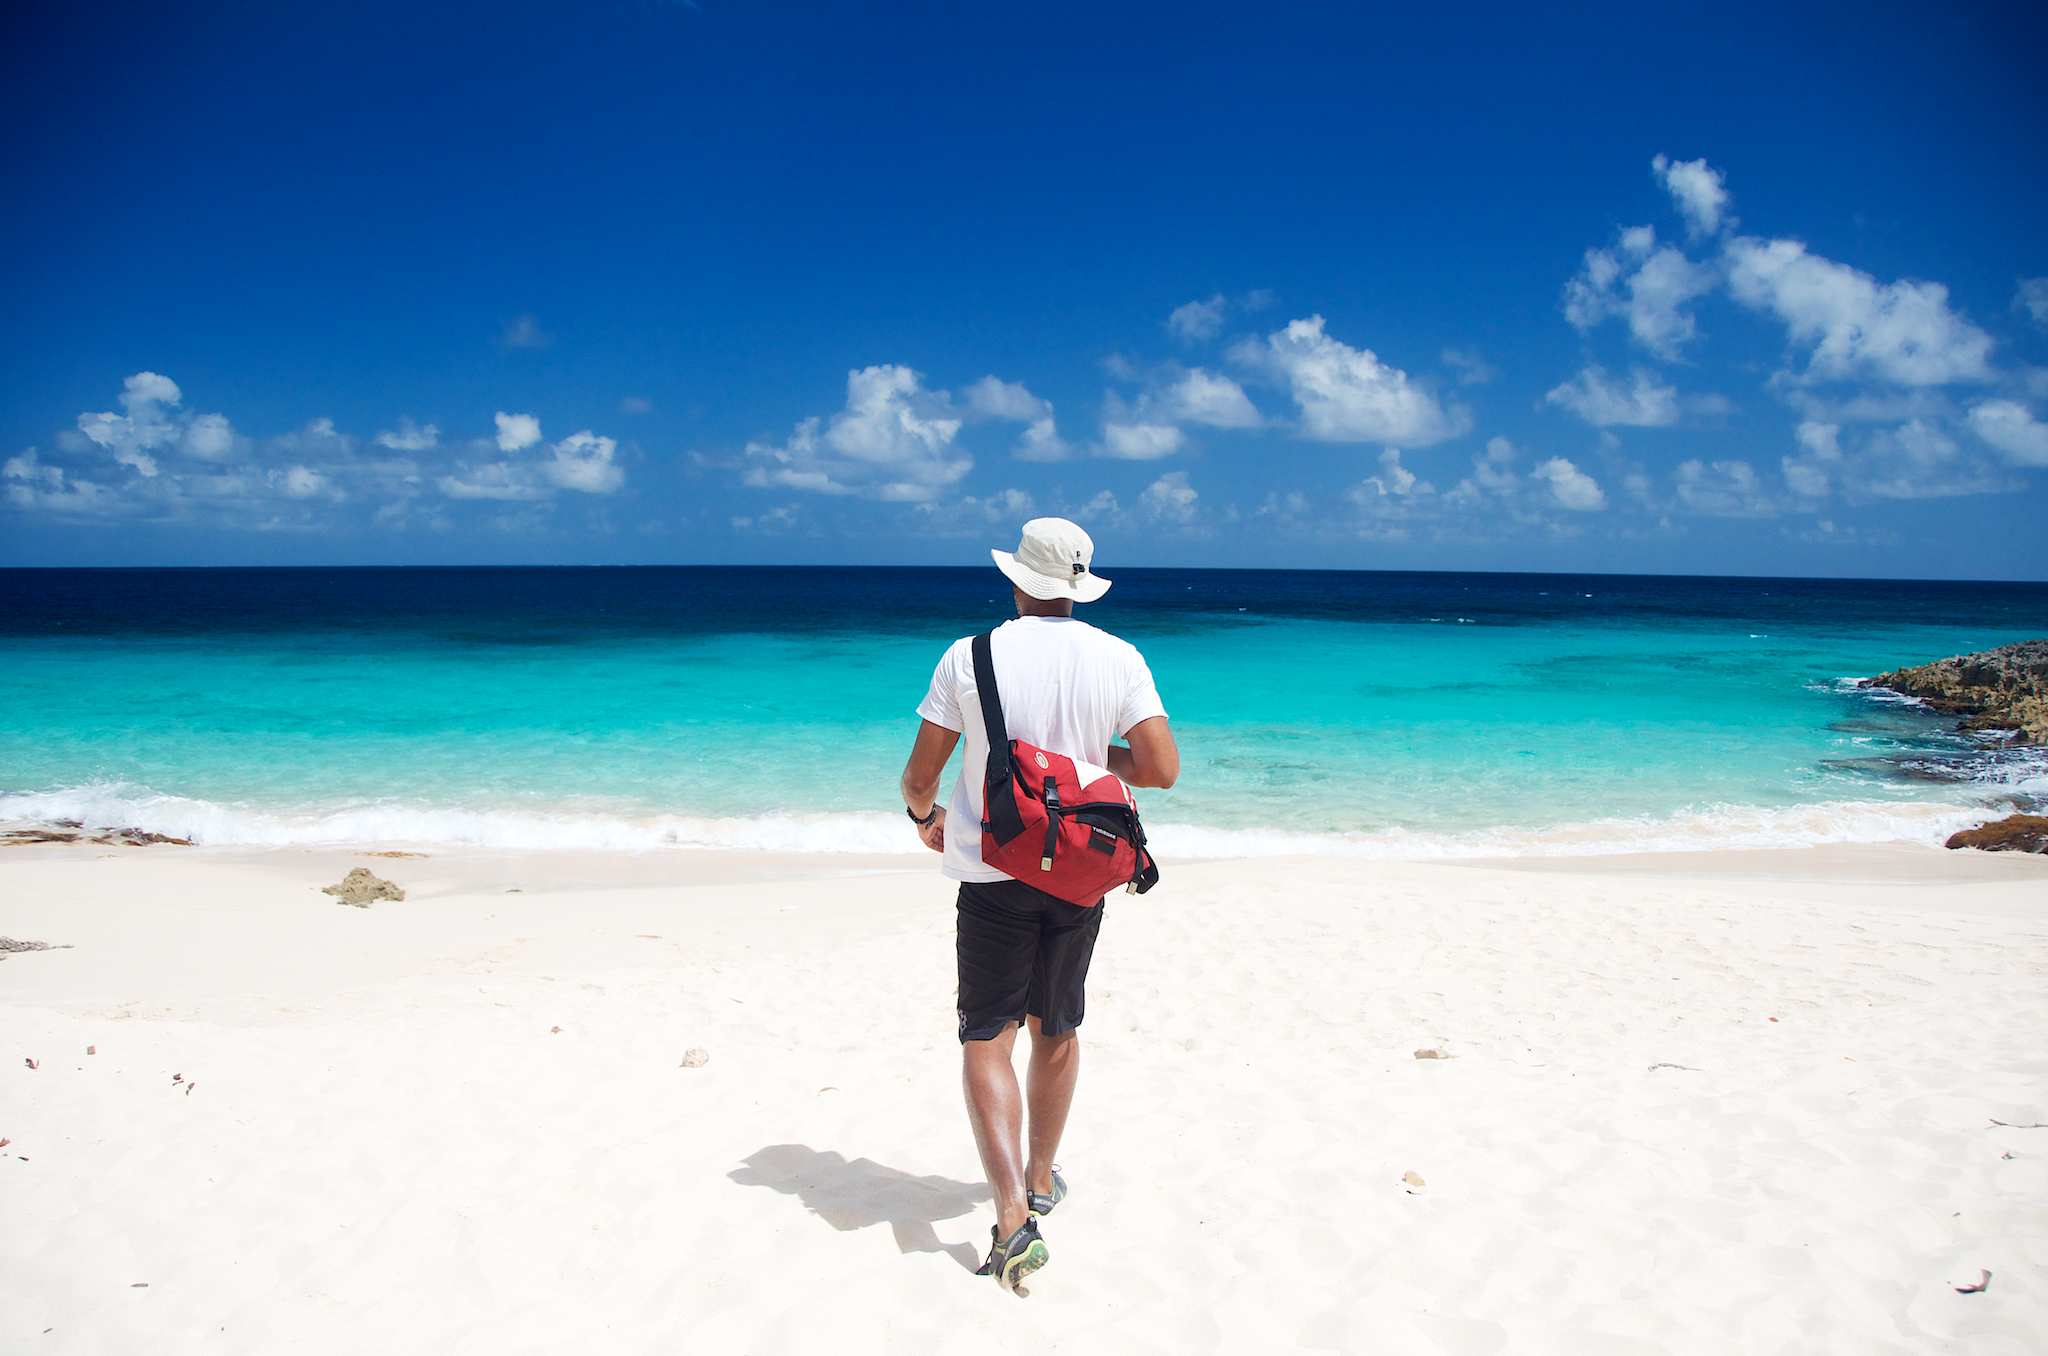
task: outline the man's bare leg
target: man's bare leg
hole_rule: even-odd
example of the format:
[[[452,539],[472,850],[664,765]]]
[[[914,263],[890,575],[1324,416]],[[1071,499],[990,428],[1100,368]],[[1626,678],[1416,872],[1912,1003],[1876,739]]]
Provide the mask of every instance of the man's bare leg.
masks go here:
[[[970,1040],[963,1044],[963,1084],[970,1120],[985,1175],[991,1187],[998,1216],[999,1237],[1006,1239],[1025,1224],[1028,1216],[1021,1149],[1022,1099],[1012,1060],[1017,1028],[1014,1024],[990,1040]]]
[[[1029,1120],[1029,1156],[1025,1178],[1032,1193],[1051,1194],[1053,1166],[1077,1085],[1080,1060],[1078,1033],[1071,1030],[1059,1036],[1046,1037],[1037,1016],[1027,1018],[1032,1038],[1028,1074]]]

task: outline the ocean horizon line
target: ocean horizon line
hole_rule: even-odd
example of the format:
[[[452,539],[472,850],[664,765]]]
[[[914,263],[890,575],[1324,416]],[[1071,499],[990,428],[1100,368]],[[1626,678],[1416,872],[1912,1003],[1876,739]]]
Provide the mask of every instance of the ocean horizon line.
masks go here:
[[[279,564],[198,563],[194,564],[0,565],[0,574],[142,574],[234,572],[246,573],[528,571],[819,571],[983,573],[992,566],[972,564],[788,562],[527,562],[317,563]],[[2048,578],[1994,578],[1959,576],[1803,575],[1688,572],[1632,572],[1589,570],[1485,570],[1369,568],[1310,565],[1129,565],[1116,567],[1121,573],[1268,574],[1295,574],[1502,579],[1584,578],[1654,581],[1662,580],[1921,585],[1977,585],[2034,587],[2048,583]]]

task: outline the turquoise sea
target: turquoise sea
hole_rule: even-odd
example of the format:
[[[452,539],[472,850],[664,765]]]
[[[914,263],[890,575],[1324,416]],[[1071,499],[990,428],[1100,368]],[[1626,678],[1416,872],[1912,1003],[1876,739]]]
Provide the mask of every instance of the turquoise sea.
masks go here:
[[[515,847],[767,847],[812,851],[910,850],[895,786],[932,666],[948,641],[1004,619],[1008,587],[992,569],[604,569],[0,570],[0,821],[65,819],[143,827],[217,843],[466,842]],[[1403,855],[1531,853],[1904,839],[1931,842],[1991,806],[2048,796],[2045,754],[1962,737],[1913,704],[1854,689],[1852,679],[1898,665],[2048,634],[2048,585],[1578,576],[1130,570],[1083,616],[1136,642],[1150,661],[1185,753],[1181,785],[1141,797],[1162,856],[1294,851]]]

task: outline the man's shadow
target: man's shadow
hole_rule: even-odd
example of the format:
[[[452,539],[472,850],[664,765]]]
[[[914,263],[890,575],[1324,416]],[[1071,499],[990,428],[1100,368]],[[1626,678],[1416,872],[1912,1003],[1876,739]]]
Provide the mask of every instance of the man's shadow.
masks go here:
[[[728,1176],[739,1185],[766,1187],[798,1198],[806,1208],[840,1231],[852,1231],[883,1223],[890,1224],[898,1249],[905,1254],[925,1252],[948,1254],[971,1272],[982,1262],[972,1244],[942,1245],[933,1223],[965,1215],[992,1197],[986,1183],[967,1183],[935,1175],[915,1176],[865,1158],[849,1161],[837,1152],[820,1152],[803,1145],[783,1144],[759,1149]]]

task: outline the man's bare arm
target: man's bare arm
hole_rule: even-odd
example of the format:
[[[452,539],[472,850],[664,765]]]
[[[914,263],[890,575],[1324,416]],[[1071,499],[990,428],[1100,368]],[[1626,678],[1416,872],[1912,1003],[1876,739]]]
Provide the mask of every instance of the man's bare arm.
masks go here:
[[[1165,716],[1155,716],[1140,722],[1127,733],[1128,747],[1113,745],[1108,752],[1108,768],[1130,785],[1163,789],[1171,787],[1178,778],[1180,763],[1177,746]]]
[[[906,806],[921,818],[937,802],[943,768],[961,735],[925,719],[921,724],[901,779],[901,791]]]

